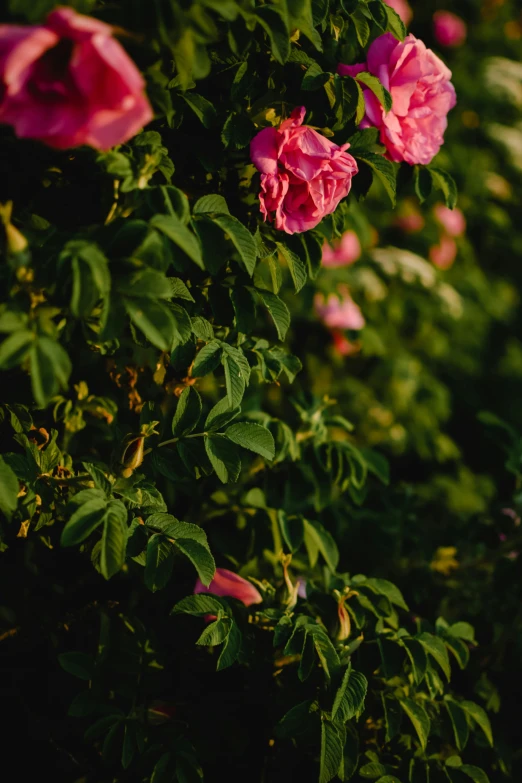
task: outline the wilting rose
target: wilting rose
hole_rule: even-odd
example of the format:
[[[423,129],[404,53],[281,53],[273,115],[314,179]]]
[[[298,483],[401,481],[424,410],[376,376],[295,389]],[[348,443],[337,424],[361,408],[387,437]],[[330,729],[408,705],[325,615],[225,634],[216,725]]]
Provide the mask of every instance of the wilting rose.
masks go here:
[[[410,23],[413,17],[413,13],[412,9],[407,0],[385,0],[386,4],[394,10],[395,10],[398,15],[406,26]]]
[[[435,12],[433,19],[433,29],[435,38],[440,45],[446,47],[459,47],[465,42],[467,35],[467,26],[463,19],[449,11],[442,10]]]
[[[250,151],[252,161],[261,174],[260,210],[266,219],[273,220],[276,228],[290,234],[301,232],[314,228],[323,218],[334,211],[341,200],[350,193],[352,177],[359,171],[354,158],[346,152],[350,144],[338,146],[310,127],[302,125],[306,111],[305,106],[294,110],[289,119],[282,122],[279,128],[266,128],[260,131],[251,142]]]
[[[429,257],[433,264],[444,270],[449,268],[455,260],[457,253],[457,246],[454,238],[446,234],[443,234],[438,245],[435,245],[430,248]]]
[[[363,69],[377,76],[392,96],[393,106],[387,114],[371,90],[363,88],[366,111],[361,127],[377,127],[380,131],[380,139],[387,149],[387,156],[394,161],[405,161],[411,164],[428,164],[439,151],[447,125],[447,114],[456,104],[455,90],[451,82],[451,72],[435,54],[411,34],[402,42],[398,41],[389,32],[376,39],[369,48],[367,63],[352,66],[339,64],[338,74],[356,77]]]
[[[437,204],[434,208],[434,215],[437,220],[444,229],[445,233],[453,237],[461,236],[466,231],[466,221],[461,209],[455,208],[452,210],[442,204]]]
[[[36,139],[56,148],[63,149],[86,144],[100,150],[106,150],[129,139],[153,118],[152,111],[144,92],[144,80],[135,65],[112,35],[112,27],[92,18],[78,14],[72,8],[59,8],[51,13],[44,24],[35,26],[0,25],[0,122],[11,125],[19,137]]]
[[[323,266],[329,268],[346,266],[356,261],[361,256],[361,245],[358,236],[354,231],[348,230],[342,236],[340,240],[335,240],[330,244],[326,241],[323,246],[322,261]]]
[[[342,289],[339,296],[333,293],[326,298],[320,293],[315,294],[314,305],[315,311],[318,316],[329,329],[337,329],[358,330],[364,327],[365,321],[360,309],[350,296],[347,289]]]
[[[240,601],[246,606],[253,604],[261,603],[263,599],[261,595],[253,584],[231,571],[217,567],[214,578],[207,588],[198,578],[194,590],[194,594],[205,593],[210,593],[218,596],[235,598]]]

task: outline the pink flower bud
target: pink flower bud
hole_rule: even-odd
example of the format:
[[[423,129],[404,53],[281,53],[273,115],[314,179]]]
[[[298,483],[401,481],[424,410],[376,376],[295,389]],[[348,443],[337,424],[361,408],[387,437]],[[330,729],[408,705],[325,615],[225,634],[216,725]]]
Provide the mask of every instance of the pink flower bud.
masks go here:
[[[329,268],[346,266],[356,261],[361,256],[361,247],[359,239],[357,235],[354,231],[349,230],[344,233],[340,240],[335,240],[330,244],[326,242],[323,246],[322,261],[323,266]]]
[[[217,568],[215,574],[214,578],[207,588],[198,578],[194,590],[194,594],[205,593],[210,593],[218,596],[235,598],[240,601],[246,606],[254,604],[261,603],[263,599],[261,595],[254,585],[245,579],[227,569]]]
[[[452,210],[442,204],[437,204],[434,208],[434,213],[435,217],[448,235],[454,237],[462,236],[466,229],[466,221],[461,209],[455,208]]]
[[[448,11],[441,10],[436,12],[433,17],[433,28],[435,38],[440,45],[446,47],[459,47],[465,42],[467,35],[467,27],[464,21],[458,16]]]
[[[351,299],[347,289],[340,291],[340,297],[336,294],[332,293],[325,299],[324,295],[320,293],[316,294],[314,300],[314,307],[318,316],[326,326],[332,329],[342,329],[357,330],[362,329],[365,325],[365,321],[360,309],[356,303]]]
[[[445,234],[441,238],[440,243],[431,247],[429,253],[429,257],[433,264],[444,270],[449,268],[455,260],[457,253],[457,247],[454,239]]]

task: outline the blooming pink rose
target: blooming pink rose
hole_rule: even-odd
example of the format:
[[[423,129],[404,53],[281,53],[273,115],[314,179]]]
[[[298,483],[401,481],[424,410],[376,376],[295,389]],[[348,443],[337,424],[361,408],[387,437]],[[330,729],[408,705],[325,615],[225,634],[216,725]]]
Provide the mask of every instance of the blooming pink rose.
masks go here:
[[[349,230],[344,233],[340,240],[335,240],[330,244],[325,242],[323,246],[322,257],[322,262],[323,266],[329,268],[346,266],[356,261],[361,256],[361,247],[359,239],[357,235],[354,231]]]
[[[351,180],[358,170],[355,160],[347,151],[349,144],[338,146],[308,126],[302,126],[306,110],[304,106],[294,110],[289,119],[283,121],[278,129],[271,127],[261,130],[251,142],[250,149],[252,162],[261,173],[260,209],[265,218],[274,219],[276,228],[290,234],[301,232],[314,228],[325,216],[334,212],[341,199],[347,196],[351,188]]]
[[[413,12],[407,0],[385,0],[386,4],[394,10],[395,10],[403,22],[406,26],[410,23],[413,17]]]
[[[320,293],[316,294],[314,300],[314,307],[318,316],[329,329],[341,329],[358,330],[364,327],[365,321],[360,309],[350,296],[346,288],[340,292],[341,297],[333,293],[329,295],[327,299]]]
[[[78,14],[72,8],[59,8],[50,14],[43,25],[34,26],[0,25],[0,122],[11,125],[19,137],[37,139],[55,148],[63,149],[85,144],[104,151],[130,138],[152,119],[152,111],[144,92],[144,80],[135,65],[112,35],[112,28],[97,20]]]
[[[194,594],[203,593],[210,593],[218,596],[235,598],[240,601],[246,606],[263,602],[262,596],[252,583],[241,577],[235,573],[223,568],[217,568],[215,574],[214,578],[207,588],[198,578],[194,590]]]
[[[411,34],[402,42],[398,41],[389,32],[376,39],[369,48],[367,63],[353,66],[339,64],[338,74],[354,76],[365,70],[378,77],[393,98],[392,109],[387,114],[371,90],[363,88],[366,111],[361,127],[379,127],[381,141],[386,147],[388,157],[394,161],[405,161],[411,164],[428,164],[438,152],[443,142],[443,137],[447,124],[447,114],[456,104],[455,90],[451,82],[451,72],[435,54]]]
[[[441,238],[439,244],[431,247],[429,253],[429,257],[433,264],[444,270],[449,268],[453,263],[457,254],[457,246],[455,240],[450,236],[444,234]]]
[[[434,216],[444,229],[447,234],[453,237],[461,236],[466,231],[466,221],[461,209],[455,208],[452,210],[442,204],[437,204],[434,208]]]
[[[435,38],[440,45],[446,47],[459,47],[465,42],[467,35],[467,27],[465,22],[458,16],[451,12],[442,10],[436,12],[433,17],[433,29]]]

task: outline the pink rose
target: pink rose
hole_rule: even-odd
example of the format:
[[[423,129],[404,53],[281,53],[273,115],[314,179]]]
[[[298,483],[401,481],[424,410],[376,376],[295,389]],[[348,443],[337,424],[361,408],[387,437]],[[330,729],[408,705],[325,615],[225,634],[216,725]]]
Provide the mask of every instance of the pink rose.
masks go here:
[[[37,139],[55,148],[63,149],[86,144],[100,150],[106,150],[129,139],[153,118],[152,111],[144,92],[144,80],[135,65],[112,35],[112,28],[104,23],[80,14],[69,8],[60,8],[49,14],[44,25],[32,26],[0,25],[0,122],[12,125],[18,137]]]
[[[443,137],[447,124],[447,114],[456,104],[455,90],[451,82],[451,72],[435,54],[411,34],[401,43],[388,32],[376,39],[369,47],[367,64],[351,66],[339,64],[337,71],[342,75],[356,76],[363,69],[378,77],[392,97],[394,103],[388,114],[371,91],[363,88],[366,107],[366,113],[360,127],[379,127],[381,141],[386,147],[388,157],[394,161],[405,161],[411,164],[429,164],[443,143]]]
[[[385,0],[386,4],[394,10],[395,10],[403,22],[406,26],[410,23],[413,17],[413,12],[407,0]]]
[[[449,268],[453,263],[457,254],[457,246],[455,240],[450,236],[444,234],[441,238],[439,244],[431,247],[429,253],[429,257],[433,264],[444,270]]]
[[[240,601],[246,606],[263,602],[262,596],[253,584],[231,571],[217,567],[214,578],[207,588],[198,578],[194,590],[194,594],[205,593],[210,593],[218,596],[235,598]]]
[[[434,213],[435,217],[447,234],[453,237],[461,236],[466,231],[466,221],[461,209],[455,208],[452,210],[442,204],[437,204],[434,208]]]
[[[361,256],[361,247],[359,239],[357,235],[354,231],[349,230],[344,233],[340,240],[335,240],[330,244],[325,242],[323,246],[322,259],[323,266],[329,268],[346,266],[356,261]]]
[[[339,329],[358,330],[364,327],[365,321],[360,309],[350,296],[347,289],[344,288],[340,290],[340,296],[333,293],[329,295],[327,299],[321,293],[317,293],[314,298],[314,306],[316,313],[326,326],[331,329]]]
[[[264,128],[251,141],[250,150],[252,162],[261,173],[260,209],[265,218],[274,219],[276,228],[290,234],[301,232],[314,228],[325,216],[334,212],[341,199],[347,196],[351,188],[352,176],[357,173],[358,167],[353,157],[346,152],[350,144],[338,146],[308,126],[302,126],[306,110],[304,106],[294,110],[289,119],[282,122],[279,128]]]
[[[436,12],[433,17],[433,29],[435,38],[440,45],[446,47],[459,47],[465,42],[467,35],[467,27],[465,22],[458,16],[451,12],[442,10]]]
[[[424,218],[413,202],[406,201],[402,206],[399,214],[395,220],[396,225],[406,233],[415,233],[422,230],[424,228],[425,222]]]

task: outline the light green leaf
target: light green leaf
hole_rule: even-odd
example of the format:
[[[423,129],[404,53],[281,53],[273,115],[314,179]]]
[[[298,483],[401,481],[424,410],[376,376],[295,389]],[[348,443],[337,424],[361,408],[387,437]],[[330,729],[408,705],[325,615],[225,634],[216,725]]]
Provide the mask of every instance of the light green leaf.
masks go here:
[[[177,298],[193,302],[195,301],[189,289],[183,280],[179,278],[173,277],[169,277],[168,280],[171,290],[171,294],[170,294],[173,298]]]
[[[155,228],[166,236],[173,242],[195,263],[201,268],[204,268],[201,247],[197,237],[182,222],[177,216],[171,215],[155,215],[150,222],[150,225]]]
[[[399,589],[392,583],[387,580],[378,578],[369,578],[360,584],[371,588],[376,593],[386,596],[390,602],[398,606],[407,612],[409,609]]]
[[[204,616],[208,614],[215,615],[221,617],[225,614],[225,606],[216,597],[203,593],[191,595],[183,599],[176,603],[172,610],[171,614],[189,614],[195,616]]]
[[[24,360],[28,354],[31,345],[35,339],[34,332],[27,330],[22,330],[14,332],[5,339],[0,346],[0,369],[8,369],[20,365]]]
[[[344,723],[354,717],[359,718],[364,709],[364,707],[368,684],[366,677],[361,673],[355,671],[349,666],[346,670],[341,684],[336,693],[332,710],[332,719]]]
[[[165,351],[170,349],[174,342],[177,331],[176,323],[172,314],[168,307],[161,302],[150,299],[125,298],[124,302],[126,311],[132,321],[152,344],[161,350]]]
[[[227,214],[220,214],[212,216],[211,220],[217,225],[227,234],[238,252],[247,272],[252,275],[256,266],[257,256],[257,250],[254,238],[248,229],[236,218]]]
[[[209,194],[199,199],[195,204],[193,210],[193,214],[200,214],[213,213],[230,215],[227,203],[223,196],[216,194]]]
[[[320,764],[319,783],[328,783],[336,776],[343,759],[343,744],[339,730],[330,722],[323,719],[321,723],[321,745]]]
[[[62,531],[61,538],[61,545],[66,547],[80,544],[104,521],[107,504],[106,498],[95,498],[84,503],[74,512]]]
[[[474,783],[489,783],[489,779],[487,774],[481,769],[473,765],[463,764],[458,767],[459,771],[463,773],[469,777]]]
[[[399,41],[403,41],[407,35],[407,31],[405,26],[397,12],[384,2],[382,5],[385,11],[387,18],[387,30],[391,32]]]
[[[213,340],[206,344],[197,354],[193,365],[192,372],[193,377],[201,377],[210,373],[217,367],[220,362],[222,349],[222,344],[217,340]]]
[[[235,408],[239,406],[241,402],[250,377],[250,367],[246,358],[241,349],[236,349],[223,342],[223,351],[221,358],[225,373],[225,381],[227,392],[227,397],[231,408]]]
[[[408,698],[401,698],[399,703],[411,722],[417,734],[422,750],[426,750],[431,724],[429,717],[423,707],[412,700]]]
[[[331,571],[335,572],[339,561],[339,553],[337,545],[330,533],[324,528],[322,524],[316,521],[312,521],[304,520],[305,532],[305,544],[309,553],[310,561],[314,556],[310,557],[310,551],[318,550],[322,555]]]
[[[228,635],[230,628],[229,623],[224,620],[220,619],[209,623],[203,631],[196,642],[197,645],[204,646],[216,646],[224,642]]]
[[[387,113],[392,107],[392,98],[390,94],[377,77],[370,73],[364,71],[357,74],[356,79],[359,83],[361,83],[371,91],[386,111]]]
[[[239,476],[241,469],[241,459],[237,448],[229,441],[225,437],[218,435],[210,435],[205,438],[205,447],[207,455],[218,477],[222,483],[236,482]]]
[[[471,701],[464,700],[458,703],[460,706],[469,716],[482,730],[489,744],[493,747],[493,736],[490,721],[484,709],[477,704]]]
[[[245,422],[240,422],[227,428],[225,435],[228,439],[240,446],[262,456],[263,458],[271,461],[275,455],[275,446],[273,437],[270,431],[258,424]]]
[[[193,539],[176,538],[175,545],[193,564],[201,581],[205,586],[209,586],[214,576],[216,568],[213,556],[204,545]]]
[[[17,507],[18,503],[19,483],[17,478],[10,466],[6,463],[0,454],[0,510],[9,520]]]
[[[451,672],[451,668],[449,660],[448,653],[443,641],[438,637],[428,633],[424,632],[415,637],[423,646],[428,654],[432,656],[441,668],[445,675],[447,680],[450,681]]]
[[[221,653],[218,660],[217,671],[220,671],[232,665],[237,658],[240,652],[242,641],[242,635],[236,623],[232,621],[229,633],[226,639]]]
[[[268,291],[261,289],[253,289],[258,295],[269,312],[273,320],[280,340],[284,342],[290,323],[290,313],[287,306],[278,296]]]
[[[303,288],[307,281],[307,270],[305,265],[299,257],[280,242],[277,242],[276,244],[280,254],[286,262],[290,271],[294,284],[296,294]]]

